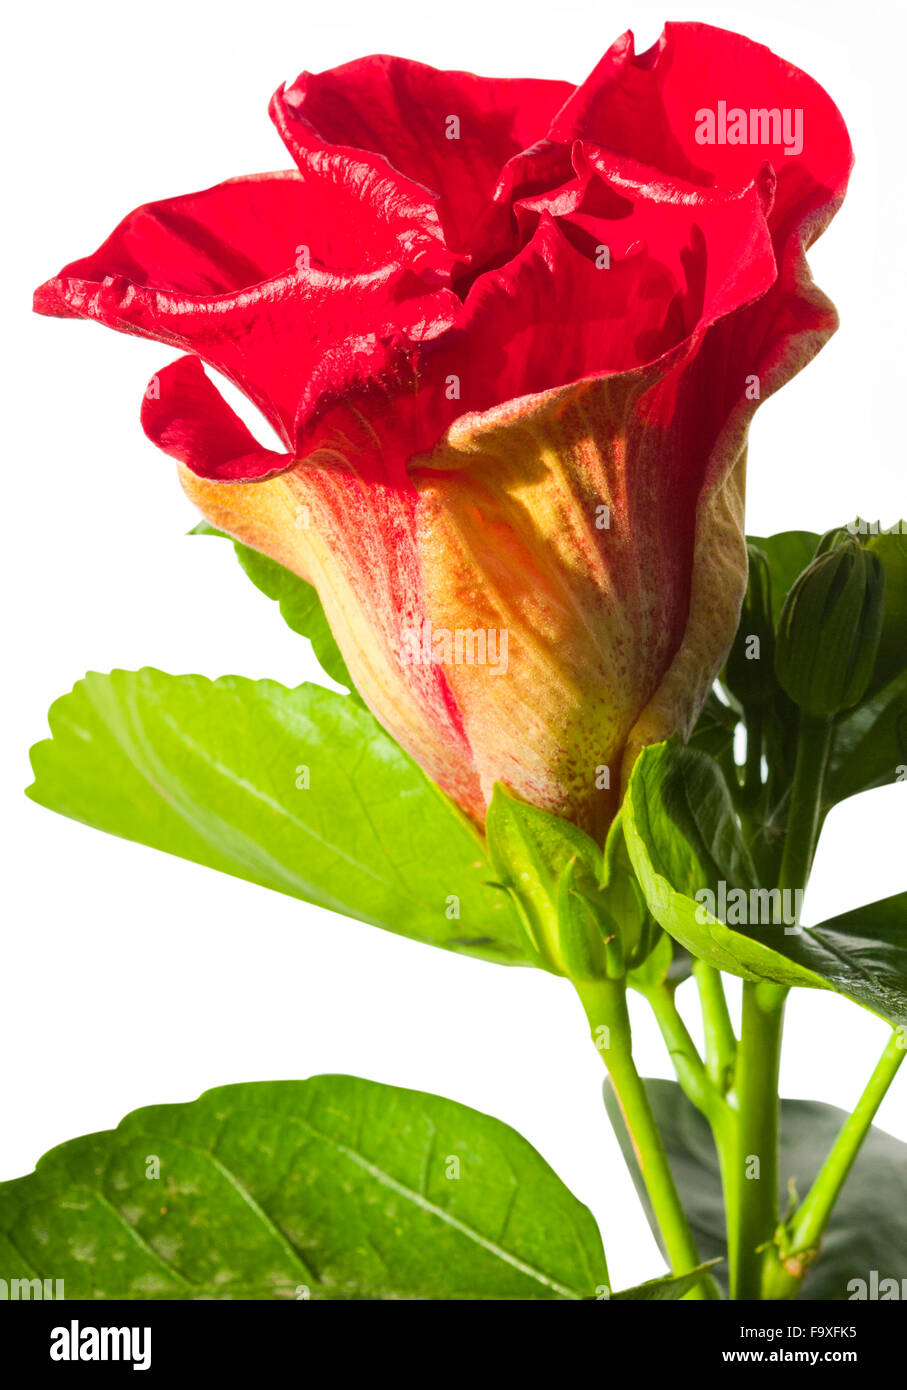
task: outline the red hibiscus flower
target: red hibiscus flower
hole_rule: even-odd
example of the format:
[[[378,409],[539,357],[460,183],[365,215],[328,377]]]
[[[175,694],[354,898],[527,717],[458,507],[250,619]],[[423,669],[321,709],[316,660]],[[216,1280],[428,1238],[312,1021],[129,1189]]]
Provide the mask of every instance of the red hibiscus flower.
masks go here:
[[[386,727],[466,810],[481,818],[495,780],[600,835],[618,804],[621,781],[641,744],[689,729],[732,640],[745,581],[743,481],[747,427],[755,407],[812,357],[837,326],[833,307],[811,282],[804,253],[841,203],[852,159],[847,133],[835,105],[814,81],[758,44],[703,24],[670,24],[653,48],[638,56],[629,33],[617,41],[584,83],[487,79],[380,56],[300,79],[275,94],[270,111],[298,169],[236,179],[204,192],[144,206],[127,217],[95,254],[70,264],[35,295],[39,313],[85,317],[189,351],[155,378],[142,411],[148,437],[179,461],[182,485],[211,521],[315,583],[357,688]],[[204,374],[202,360],[240,387],[272,423],[280,445],[260,446]]]

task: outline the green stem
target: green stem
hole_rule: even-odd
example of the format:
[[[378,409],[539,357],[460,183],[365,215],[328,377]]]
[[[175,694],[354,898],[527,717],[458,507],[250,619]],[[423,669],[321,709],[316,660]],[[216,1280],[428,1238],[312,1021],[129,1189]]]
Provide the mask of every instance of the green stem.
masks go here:
[[[737,1064],[736,1090],[738,1109],[735,1152],[728,1178],[728,1236],[732,1299],[760,1299],[765,1256],[763,1248],[772,1240],[778,1220],[778,1144],[780,1107],[778,1085],[783,1017],[787,988],[767,982],[745,981],[743,988],[742,1022]]]
[[[681,1015],[676,1006],[673,987],[664,983],[643,992],[652,1009],[672,1060],[679,1084],[690,1101],[713,1124],[722,1122],[723,1112],[729,1112],[730,1108],[709,1074]]]
[[[723,1083],[717,1084],[708,1066],[704,1065],[676,1005],[673,988],[664,983],[646,994],[670,1054],[680,1086],[689,1100],[708,1119],[717,1151],[725,1208],[728,1212],[736,1210],[739,1202],[739,1184],[736,1179],[737,1167],[737,1113],[725,1098]],[[736,1054],[736,1039],[730,1026],[725,996],[718,971],[698,961],[694,967],[695,974],[700,966],[705,977],[705,987],[710,1006],[708,1011],[711,1022],[705,1032],[721,1039],[721,1062],[717,1050],[713,1063],[714,1072],[722,1077],[733,1074],[734,1064],[728,1045],[722,1013]],[[716,998],[715,983],[720,1002]]]
[[[618,1100],[673,1271],[678,1274],[688,1272],[699,1265],[700,1259],[673,1177],[646,1091],[633,1060],[625,983],[621,981],[598,980],[589,982],[573,981],[588,1017],[594,1041],[606,1066]],[[706,1276],[687,1297],[694,1299],[718,1297],[713,1279]]]
[[[831,718],[816,719],[801,713],[795,769],[778,885],[782,889],[802,890],[808,880],[822,819],[822,785],[832,739],[833,725]]]
[[[731,1022],[720,972],[702,960],[695,960],[693,967],[693,973],[699,993],[705,1040],[707,1072],[710,1079],[723,1096],[729,1091],[733,1083],[736,1063],[737,1042]]]
[[[764,1276],[773,1259],[772,1245],[778,1223],[778,1154],[780,1107],[778,1087],[784,1008],[788,987],[768,982],[746,981],[744,985],[741,1031],[735,1085],[738,1110],[735,1153],[728,1179],[728,1231],[731,1295],[735,1299],[760,1299],[763,1295]],[[795,768],[778,884],[781,890],[803,890],[809,876],[822,818],[822,786],[832,742],[832,719],[816,719],[801,713]]]
[[[905,1056],[904,1038],[901,1030],[894,1030],[854,1110],[845,1122],[814,1183],[795,1216],[781,1256],[775,1256],[766,1276],[766,1297],[779,1299],[790,1298],[798,1290],[807,1269],[818,1253],[818,1248],[835,1203],[847,1178],[879,1107]]]

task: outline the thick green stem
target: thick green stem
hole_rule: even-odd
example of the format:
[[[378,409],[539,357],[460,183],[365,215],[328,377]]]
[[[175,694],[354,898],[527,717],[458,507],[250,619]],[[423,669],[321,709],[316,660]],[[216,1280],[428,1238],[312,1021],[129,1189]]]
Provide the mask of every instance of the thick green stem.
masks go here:
[[[733,1169],[728,1175],[728,1230],[731,1294],[733,1299],[758,1299],[763,1297],[764,1277],[773,1260],[772,1244],[778,1223],[778,1154],[780,1107],[778,1084],[786,987],[772,983],[746,981],[744,987],[740,1045],[738,1049],[735,1086],[738,1111]],[[803,890],[809,876],[822,819],[822,786],[832,742],[832,720],[811,718],[801,712],[795,768],[778,887],[783,890]]]
[[[894,1030],[855,1109],[846,1121],[810,1190],[796,1214],[780,1255],[775,1255],[766,1274],[766,1297],[780,1299],[792,1297],[798,1289],[806,1271],[818,1253],[819,1245],[834,1206],[880,1105],[905,1056],[904,1036],[900,1030]]]
[[[732,1299],[760,1299],[765,1248],[772,1239],[778,1222],[778,1143],[780,1108],[778,1085],[784,1005],[788,989],[768,982],[745,981],[743,989],[742,1024],[737,1060],[736,1091],[738,1106],[735,1153],[732,1170],[728,1175],[728,1236]]]
[[[693,966],[693,972],[699,993],[705,1040],[707,1070],[710,1079],[722,1094],[726,1094],[733,1084],[736,1062],[737,1042],[731,1022],[720,972],[702,960],[696,960]]]
[[[673,1177],[647,1094],[632,1057],[631,1036],[624,981],[574,982],[587,1015],[595,1044],[606,1066],[625,1121],[672,1269],[676,1273],[686,1273],[700,1265],[700,1258]],[[713,1280],[708,1276],[687,1297],[697,1299],[718,1297]]]

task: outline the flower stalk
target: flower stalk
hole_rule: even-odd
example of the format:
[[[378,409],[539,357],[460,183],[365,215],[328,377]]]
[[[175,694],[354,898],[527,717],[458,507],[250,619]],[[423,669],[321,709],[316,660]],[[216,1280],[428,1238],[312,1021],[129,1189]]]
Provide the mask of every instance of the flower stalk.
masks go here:
[[[726,1095],[733,1085],[737,1054],[737,1041],[731,1022],[720,972],[700,959],[693,964],[693,974],[698,987],[705,1039],[706,1063],[709,1078],[722,1095]]]
[[[574,983],[587,1015],[594,1042],[605,1064],[625,1121],[672,1269],[677,1275],[695,1269],[701,1262],[644,1085],[633,1060],[629,1014],[627,1009],[625,984],[621,981],[599,980]],[[687,1296],[695,1301],[720,1297],[711,1276],[706,1276]]]
[[[803,889],[809,877],[822,820],[822,793],[825,771],[832,744],[833,724],[831,717],[814,717],[801,713],[792,791],[778,885],[782,889]]]
[[[778,1158],[780,1110],[778,1087],[786,987],[761,981],[744,981],[742,1016],[736,1087],[738,1111],[728,1218],[729,1255],[732,1299],[760,1299],[765,1244],[771,1240],[778,1221]]]

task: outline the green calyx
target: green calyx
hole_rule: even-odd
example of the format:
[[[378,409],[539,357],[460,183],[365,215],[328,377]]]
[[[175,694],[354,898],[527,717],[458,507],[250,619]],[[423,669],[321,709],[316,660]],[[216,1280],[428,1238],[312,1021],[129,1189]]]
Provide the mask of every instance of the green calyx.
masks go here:
[[[486,820],[489,854],[500,881],[517,908],[528,948],[538,965],[576,981],[618,980],[646,958],[659,934],[647,910],[626,853],[619,817],[612,826],[604,852],[577,826],[516,798],[497,784]]]
[[[814,559],[797,579],[786,597],[779,621],[775,654],[775,671],[782,688],[807,716],[820,719],[831,717],[857,704],[866,692],[876,660],[884,616],[885,572],[877,555],[846,530],[839,529],[821,538]]]

